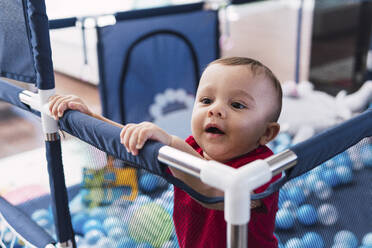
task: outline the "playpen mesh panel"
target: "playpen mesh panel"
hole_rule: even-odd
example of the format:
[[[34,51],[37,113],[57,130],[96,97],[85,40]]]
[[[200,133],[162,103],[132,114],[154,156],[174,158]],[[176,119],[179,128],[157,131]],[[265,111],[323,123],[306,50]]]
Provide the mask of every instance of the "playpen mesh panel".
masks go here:
[[[72,223],[77,239],[77,247],[95,246],[100,247],[136,247],[141,245],[145,247],[161,247],[165,245],[169,247],[178,247],[172,219],[173,207],[173,187],[162,178],[144,171],[139,171],[133,168],[126,166],[120,161],[90,145],[75,138],[70,136],[62,142],[62,151],[64,162],[66,181],[68,185],[69,205],[72,218]],[[49,194],[20,204],[21,208],[38,224],[55,239],[56,231],[52,214]],[[76,168],[79,168],[78,177]]]
[[[26,29],[25,18],[23,12],[23,5],[24,1],[14,1],[0,0],[0,9],[7,11],[1,11],[0,18],[0,76],[7,77],[17,80],[32,83],[36,83],[36,74],[33,65],[33,59],[29,42],[28,33]]]
[[[360,245],[365,235],[370,232],[370,225],[372,218],[370,211],[372,205],[371,188],[370,184],[372,180],[372,140],[370,137],[362,140],[358,143],[345,151],[323,163],[323,164],[288,182],[280,189],[279,206],[276,222],[276,234],[284,245],[288,243],[295,242],[296,238],[303,242],[302,245],[309,244],[309,237],[316,237],[311,246],[312,247],[321,247],[321,242],[326,247],[332,247],[343,240],[351,247],[352,243],[356,243]],[[313,235],[315,232],[317,236]]]

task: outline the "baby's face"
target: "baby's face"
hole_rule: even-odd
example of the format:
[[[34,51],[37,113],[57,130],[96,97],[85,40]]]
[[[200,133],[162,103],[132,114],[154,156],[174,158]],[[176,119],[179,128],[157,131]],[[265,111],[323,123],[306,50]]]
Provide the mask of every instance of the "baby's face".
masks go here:
[[[269,81],[262,75],[253,75],[247,66],[229,66],[218,64],[211,64],[204,72],[201,78],[196,96],[191,123],[193,136],[204,152],[204,156],[208,159],[212,159],[223,162],[242,155],[251,151],[259,145],[259,140],[265,132],[268,123],[267,118],[271,105],[267,98],[273,98],[273,91]]]

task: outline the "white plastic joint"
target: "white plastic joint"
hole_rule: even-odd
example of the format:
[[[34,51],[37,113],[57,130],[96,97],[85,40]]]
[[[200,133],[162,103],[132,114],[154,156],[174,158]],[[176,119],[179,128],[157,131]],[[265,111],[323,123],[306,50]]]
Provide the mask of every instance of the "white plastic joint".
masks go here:
[[[42,125],[43,126],[43,130],[45,134],[56,133],[58,132],[58,122],[51,117],[49,111],[48,106],[48,102],[50,97],[55,94],[55,90],[54,89],[44,90],[39,89],[38,91],[40,108]]]
[[[224,203],[225,219],[228,223],[236,225],[242,225],[248,223],[250,216],[250,195],[251,191],[271,180],[272,174],[269,165],[263,160],[257,160],[238,169],[235,169],[214,161],[209,161],[210,165],[204,167],[200,174],[200,177],[203,182],[211,186],[224,191],[225,201]]]

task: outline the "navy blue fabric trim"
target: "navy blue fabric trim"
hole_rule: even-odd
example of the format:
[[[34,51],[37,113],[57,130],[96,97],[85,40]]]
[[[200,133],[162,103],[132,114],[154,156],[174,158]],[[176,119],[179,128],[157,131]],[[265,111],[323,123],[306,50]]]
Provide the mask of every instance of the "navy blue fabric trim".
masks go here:
[[[72,17],[70,18],[65,18],[59,19],[49,20],[49,29],[57,29],[70,27],[74,27],[76,25],[77,19],[76,17]]]
[[[40,117],[40,112],[34,110],[30,108],[25,104],[20,101],[19,97],[19,93],[20,93],[25,89],[20,88],[0,79],[0,100],[2,100],[9,103],[14,105],[24,110],[31,112]]]
[[[62,155],[60,140],[55,141],[45,141],[46,149],[46,155],[48,167],[49,180],[51,193],[51,205],[53,213],[56,230],[56,235],[59,242],[65,242],[70,240],[75,243],[74,237],[74,233],[72,227],[71,218],[68,206],[68,200],[63,167],[61,153]]]
[[[128,11],[120,12],[115,13],[114,15],[117,21],[128,20],[142,18],[146,18],[158,16],[163,15],[176,14],[185,13],[193,11],[202,10],[203,6],[204,6],[204,2],[200,2],[198,3],[186,4],[170,6],[153,8]]]
[[[0,76],[3,77],[16,80],[18,81],[30,83],[35,84],[36,80],[35,78],[31,76],[27,76],[21,75],[14,73],[10,72],[0,71]]]
[[[36,0],[28,0],[26,4],[27,4],[27,19],[26,23],[28,23],[30,31],[30,41],[32,48],[35,69],[36,71],[36,84],[38,88],[43,90],[50,89],[54,89],[54,78],[53,65],[51,57],[51,51],[49,35],[48,18],[46,12],[44,1]]]
[[[36,247],[46,247],[46,245],[55,243],[55,241],[49,234],[45,232],[45,230],[38,225],[25,213],[20,209],[10,204],[10,203],[0,196],[0,213],[6,220],[17,232],[21,236],[30,243]]]

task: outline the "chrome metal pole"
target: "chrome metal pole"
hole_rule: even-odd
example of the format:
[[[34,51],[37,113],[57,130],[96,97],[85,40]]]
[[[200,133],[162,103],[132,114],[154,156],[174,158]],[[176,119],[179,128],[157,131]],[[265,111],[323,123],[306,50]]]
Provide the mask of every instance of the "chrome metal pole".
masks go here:
[[[247,247],[248,241],[248,235],[247,225],[249,224],[240,225],[236,225],[228,224],[227,227],[227,247],[230,248],[243,248]]]

